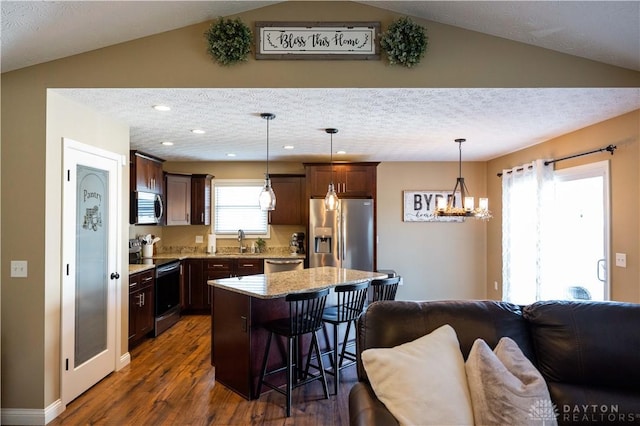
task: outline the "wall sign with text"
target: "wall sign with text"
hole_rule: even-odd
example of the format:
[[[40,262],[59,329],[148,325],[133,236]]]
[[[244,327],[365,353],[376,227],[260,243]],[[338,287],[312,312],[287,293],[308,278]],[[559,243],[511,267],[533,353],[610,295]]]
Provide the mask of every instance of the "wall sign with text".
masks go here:
[[[403,191],[404,204],[403,205],[403,221],[408,222],[416,222],[420,221],[435,222],[463,222],[465,217],[437,217],[435,213],[437,202],[437,198],[443,198],[448,199],[451,195],[451,191],[430,191],[423,190],[419,191]],[[461,206],[460,196],[460,192],[455,192],[454,206]]]
[[[380,22],[256,22],[256,59],[345,59],[376,60],[380,59],[377,40],[380,30]]]

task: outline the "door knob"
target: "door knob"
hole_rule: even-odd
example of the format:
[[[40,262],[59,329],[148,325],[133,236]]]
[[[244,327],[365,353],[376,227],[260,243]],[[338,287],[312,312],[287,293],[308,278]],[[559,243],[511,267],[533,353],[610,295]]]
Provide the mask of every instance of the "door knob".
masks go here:
[[[119,279],[120,277],[119,273],[115,272],[113,273],[111,273],[110,277],[112,280],[115,279]]]

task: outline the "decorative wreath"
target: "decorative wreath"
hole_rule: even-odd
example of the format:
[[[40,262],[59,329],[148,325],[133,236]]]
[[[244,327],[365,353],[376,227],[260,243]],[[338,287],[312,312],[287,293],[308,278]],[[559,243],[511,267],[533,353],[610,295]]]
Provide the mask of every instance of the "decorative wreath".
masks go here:
[[[409,68],[419,63],[425,53],[428,43],[428,39],[425,28],[415,23],[407,17],[402,17],[392,23],[386,31],[381,34],[381,47],[385,50],[390,63],[402,65]]]
[[[233,20],[220,17],[218,21],[213,23],[209,29],[205,34],[208,42],[208,48],[207,50],[214,60],[223,65],[230,65],[237,62],[246,61],[251,49],[252,34],[250,28],[239,19],[237,18]]]

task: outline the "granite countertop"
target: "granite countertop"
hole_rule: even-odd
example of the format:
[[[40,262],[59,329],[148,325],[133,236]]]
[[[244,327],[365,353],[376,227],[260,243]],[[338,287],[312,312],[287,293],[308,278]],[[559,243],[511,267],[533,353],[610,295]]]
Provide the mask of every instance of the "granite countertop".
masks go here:
[[[129,275],[142,272],[155,268],[155,266],[152,262],[147,264],[129,264]],[[148,260],[153,261],[153,258]]]
[[[363,271],[333,267],[321,267],[289,271],[212,280],[207,281],[209,285],[231,291],[262,299],[267,299],[283,297],[288,294],[333,287],[337,285],[358,283],[387,277],[385,273]]]
[[[298,259],[306,259],[306,254],[298,254],[268,253],[218,253],[214,254],[200,253],[162,253],[160,254],[154,255],[154,258],[160,259],[175,258],[182,260],[187,259],[200,259],[233,258],[245,258],[249,259],[253,258],[258,259],[289,259],[293,260]]]
[[[234,259],[238,258],[255,259],[276,259],[285,263],[289,262],[293,263],[306,258],[306,254],[293,254],[278,252],[270,252],[266,253],[223,253],[217,254],[195,253],[165,253],[157,254],[150,258],[142,259],[149,263],[141,264],[129,264],[129,274],[133,274],[143,272],[155,268],[154,259],[177,259],[181,260],[190,259]]]

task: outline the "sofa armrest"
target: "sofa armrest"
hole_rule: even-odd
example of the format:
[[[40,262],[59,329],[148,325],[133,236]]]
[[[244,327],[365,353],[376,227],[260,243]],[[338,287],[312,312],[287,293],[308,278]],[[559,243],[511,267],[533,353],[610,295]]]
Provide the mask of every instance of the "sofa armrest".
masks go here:
[[[373,390],[369,384],[362,382],[357,382],[351,390],[349,396],[349,411],[350,425],[353,426],[365,425],[370,426],[398,426],[398,422],[381,401],[377,399]]]

